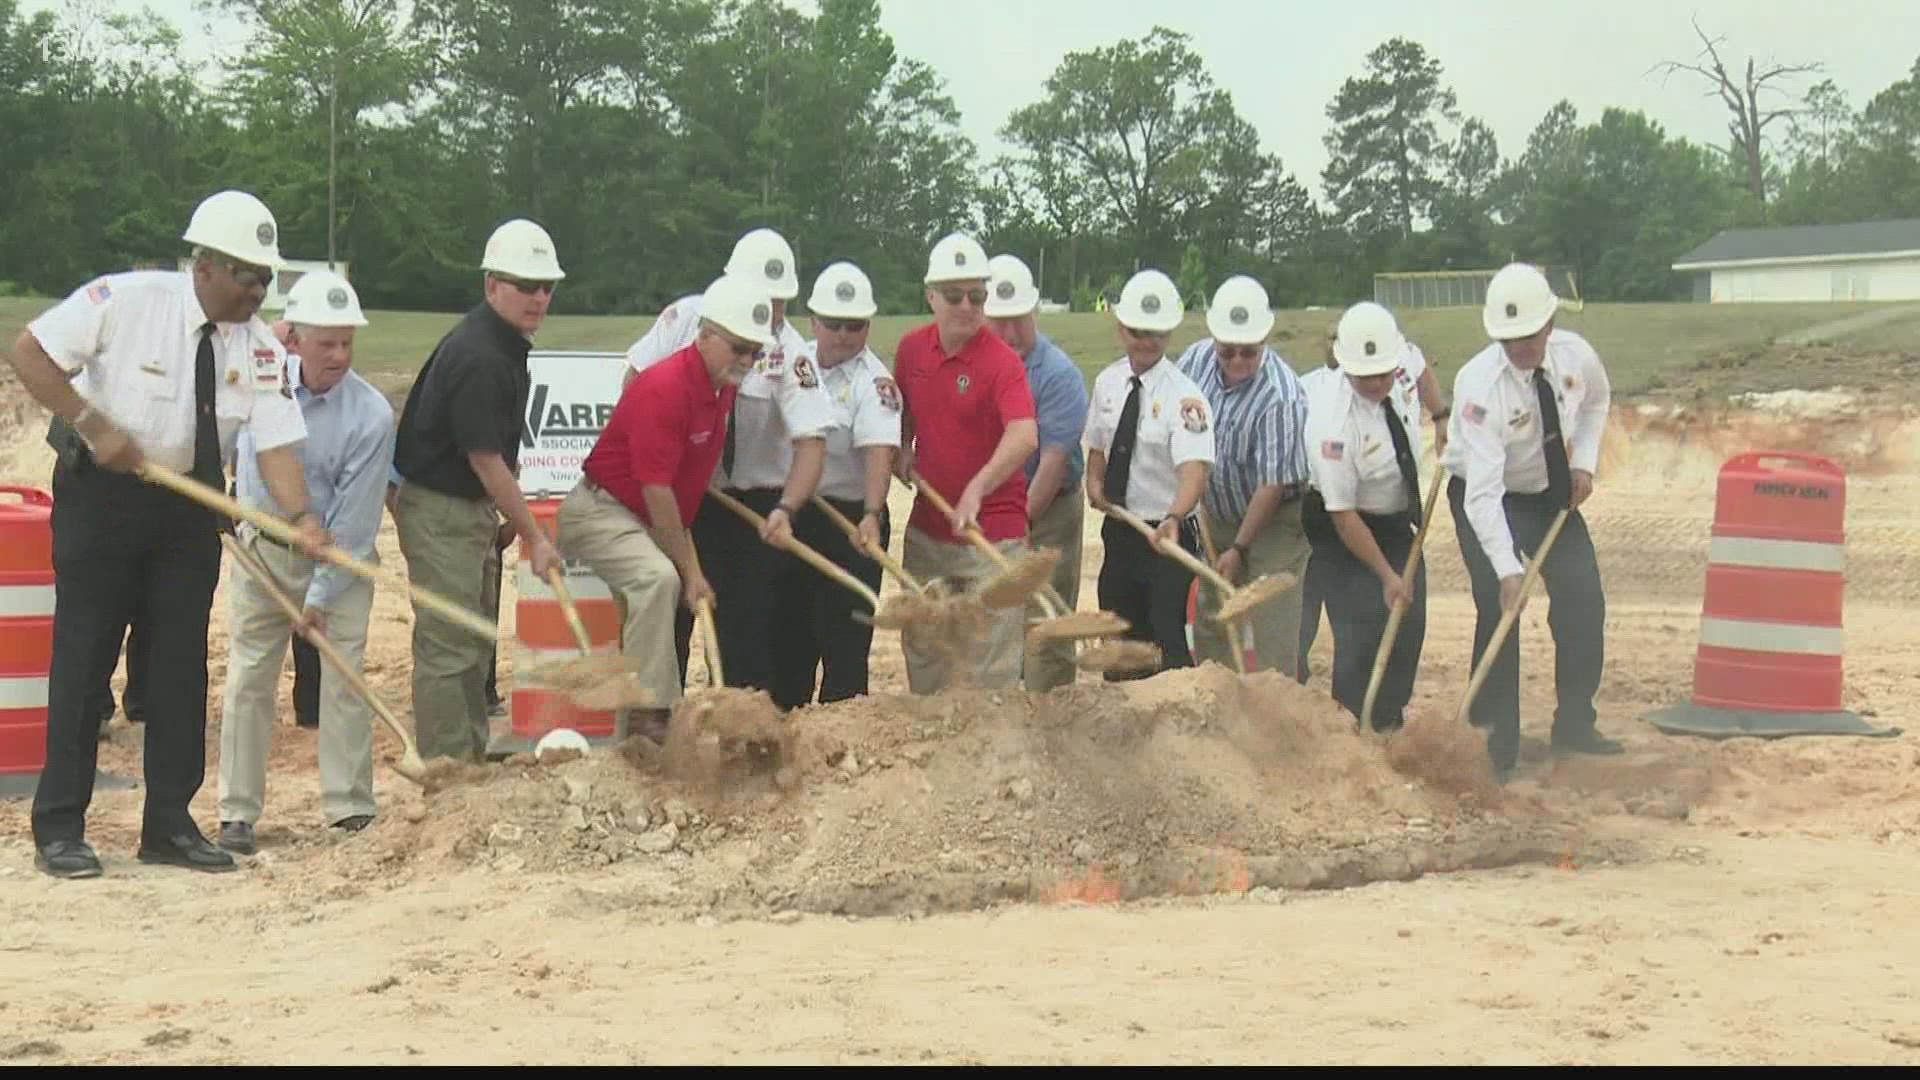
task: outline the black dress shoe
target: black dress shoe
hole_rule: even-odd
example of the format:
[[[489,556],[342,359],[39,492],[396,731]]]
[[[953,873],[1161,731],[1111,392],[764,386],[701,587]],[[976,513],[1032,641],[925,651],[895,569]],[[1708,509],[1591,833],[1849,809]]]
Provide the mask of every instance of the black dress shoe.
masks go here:
[[[235,870],[237,865],[231,855],[210,843],[196,831],[178,834],[159,840],[143,837],[138,853],[139,862],[151,864],[172,865],[205,872],[223,872]]]
[[[1578,734],[1554,737],[1551,741],[1552,752],[1563,754],[1570,753],[1580,753],[1598,755],[1616,755],[1626,752],[1623,744],[1590,729]]]
[[[257,853],[253,826],[249,823],[237,821],[221,822],[218,846],[224,849],[238,854],[251,855]]]
[[[368,827],[374,819],[372,815],[353,815],[332,823],[330,827],[352,833],[356,833]]]
[[[53,877],[72,879],[99,877],[102,873],[102,867],[94,850],[83,841],[57,840],[40,847],[36,854],[36,867]]]

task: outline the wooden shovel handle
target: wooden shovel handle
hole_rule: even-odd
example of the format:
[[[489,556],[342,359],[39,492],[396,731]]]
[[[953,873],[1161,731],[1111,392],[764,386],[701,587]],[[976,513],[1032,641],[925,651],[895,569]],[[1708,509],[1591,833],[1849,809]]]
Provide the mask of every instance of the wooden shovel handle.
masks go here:
[[[1523,609],[1529,592],[1571,511],[1564,507],[1557,514],[1537,551],[1528,564],[1521,586],[1521,593],[1513,608],[1505,612],[1472,678],[1457,715],[1457,721],[1467,723],[1472,704],[1487,678],[1496,657]]]
[[[911,576],[898,561],[882,548],[865,544],[861,539],[858,526],[850,520],[822,496],[815,495],[811,501],[847,535],[856,548],[869,556],[910,590],[917,594],[924,594],[924,587]]]
[[[876,612],[880,606],[878,597],[866,584],[797,539],[789,538],[784,546],[824,574],[862,597]],[[707,494],[758,529],[764,529],[766,520],[749,507],[717,488],[710,487]]]
[[[1406,608],[1406,604],[1396,604],[1391,611],[1373,666],[1358,725],[1363,728],[1370,726],[1372,713],[1384,675]],[[1422,524],[1416,534],[1402,577],[1410,591],[1422,558],[1424,544],[1430,532],[1439,494],[1447,473],[1436,464],[1433,476],[1423,507]]]
[[[1011,563],[976,526],[969,526],[965,532],[968,539],[1003,571],[1010,569]],[[953,507],[916,470],[911,474],[917,491],[926,497],[940,513],[950,517],[954,514]],[[1056,617],[1067,611],[1069,607],[1048,582],[1041,592],[1042,606],[1048,617]]]
[[[1178,545],[1164,546],[1160,544],[1155,530],[1142,519],[1121,507],[1109,503],[1107,512],[1133,527],[1147,538],[1154,549],[1179,561],[1191,569],[1199,576],[1212,583],[1228,596],[1233,595],[1237,590],[1230,582],[1203,561]]]
[[[297,549],[301,539],[299,531],[274,516],[247,507],[216,490],[164,466],[148,461],[139,470],[142,477],[186,496],[214,510],[250,524]],[[407,587],[413,598],[423,606],[491,641],[499,642],[498,624],[409,582]],[[353,557],[337,547],[328,546],[319,553],[324,560],[378,584],[382,576],[377,568]]]
[[[302,635],[368,705],[402,744],[408,761],[418,760],[418,750],[413,738],[387,706],[324,634],[309,633],[303,630]],[[302,610],[278,585],[269,570],[244,549],[232,535],[222,531],[220,540],[235,560],[275,602],[296,626],[301,622]],[[410,770],[401,769],[403,776]]]

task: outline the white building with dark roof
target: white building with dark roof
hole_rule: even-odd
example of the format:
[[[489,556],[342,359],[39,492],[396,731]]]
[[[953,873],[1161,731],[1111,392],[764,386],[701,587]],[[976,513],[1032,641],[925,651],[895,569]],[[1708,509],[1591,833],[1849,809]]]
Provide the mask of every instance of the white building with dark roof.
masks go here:
[[[1716,303],[1920,300],[1920,218],[1830,225],[1725,230],[1672,264],[1673,271],[1692,275],[1692,300]]]

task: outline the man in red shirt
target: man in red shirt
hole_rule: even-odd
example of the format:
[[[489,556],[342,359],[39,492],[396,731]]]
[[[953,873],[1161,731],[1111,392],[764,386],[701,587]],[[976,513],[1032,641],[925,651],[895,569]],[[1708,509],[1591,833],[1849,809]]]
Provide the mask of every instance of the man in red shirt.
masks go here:
[[[987,327],[984,311],[989,273],[987,254],[977,241],[957,232],[942,239],[932,248],[925,281],[934,322],[903,335],[895,352],[895,377],[903,402],[901,471],[916,470],[954,509],[952,517],[939,513],[928,500],[917,498],[904,537],[904,567],[918,579],[942,578],[961,588],[999,572],[963,533],[974,527],[1009,556],[1025,551],[1028,524],[1024,464],[1039,446],[1036,413],[1022,358]],[[960,678],[979,688],[1017,686],[1022,672],[1022,608],[997,611],[987,640],[967,643],[970,655],[954,656],[951,640],[928,640],[910,630],[902,635],[910,689],[915,693],[934,693]]]
[[[635,377],[625,388],[611,418],[584,463],[582,479],[564,500],[558,514],[559,546],[564,557],[584,563],[624,603],[623,654],[632,662],[644,688],[668,706],[680,699],[683,686],[675,645],[674,622],[681,603],[689,612],[714,592],[696,561],[687,524],[693,520],[723,452],[728,419],[739,385],[772,335],[772,297],[763,283],[724,274],[704,292],[695,340]],[[668,707],[629,716],[629,730],[663,737]]]

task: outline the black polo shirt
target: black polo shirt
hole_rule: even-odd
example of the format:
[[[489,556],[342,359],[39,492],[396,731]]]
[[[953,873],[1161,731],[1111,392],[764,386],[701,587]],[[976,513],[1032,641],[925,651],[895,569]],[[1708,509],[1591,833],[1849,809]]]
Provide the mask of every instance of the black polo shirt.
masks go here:
[[[516,476],[523,419],[531,381],[527,363],[532,343],[483,302],[464,316],[437,345],[410,390],[396,430],[395,468],[407,482],[459,498],[486,498],[487,492],[465,456],[471,452],[497,451]]]

